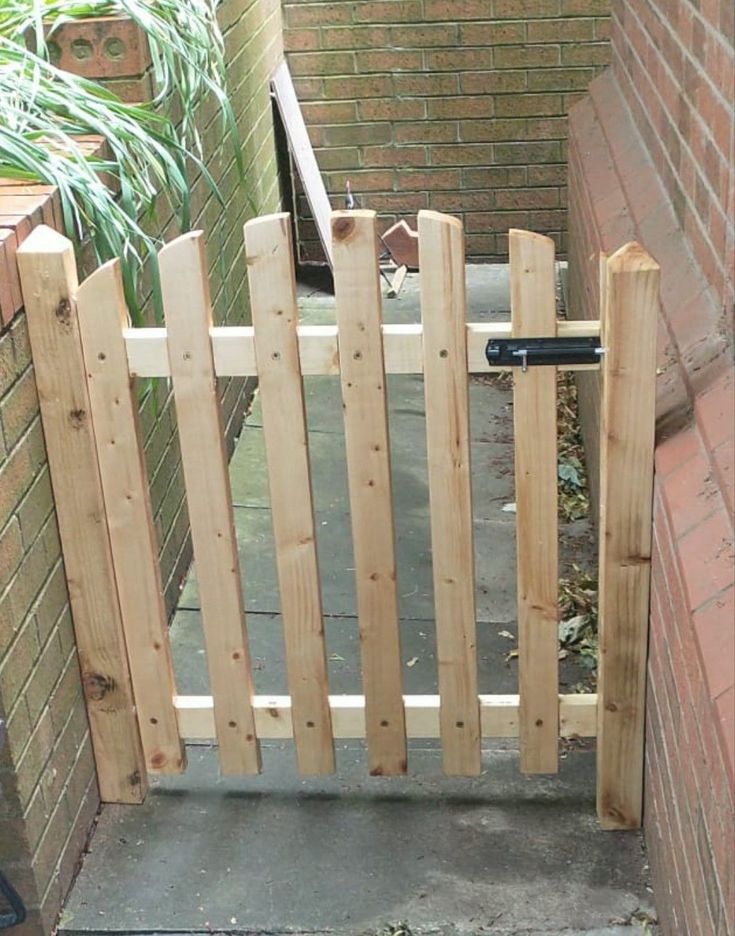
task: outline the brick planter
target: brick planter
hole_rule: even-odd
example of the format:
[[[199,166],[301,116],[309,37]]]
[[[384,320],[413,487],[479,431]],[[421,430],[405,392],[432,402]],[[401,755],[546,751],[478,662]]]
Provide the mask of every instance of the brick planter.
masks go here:
[[[53,63],[66,71],[90,79],[99,81],[126,101],[137,102],[149,100],[152,96],[151,59],[147,38],[138,25],[127,16],[110,16],[85,19],[66,23],[53,30],[48,39],[49,49]]]

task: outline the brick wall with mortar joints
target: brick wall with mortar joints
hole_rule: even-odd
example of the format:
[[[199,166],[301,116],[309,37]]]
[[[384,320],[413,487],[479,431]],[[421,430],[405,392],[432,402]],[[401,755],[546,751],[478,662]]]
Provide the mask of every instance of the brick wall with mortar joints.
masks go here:
[[[322,174],[335,207],[342,207],[347,179],[365,206],[379,211],[384,229],[400,216],[412,217],[423,207],[461,215],[466,223],[468,256],[473,259],[507,260],[507,229],[515,225],[553,235],[562,254],[566,246],[566,113],[593,77],[609,60],[609,0],[490,0],[456,3],[440,0],[324,2],[317,0],[284,0],[284,40],[297,91]],[[297,181],[300,255],[303,260],[323,260],[316,231]]]
[[[49,932],[73,874],[98,803],[92,756],[75,650],[25,322],[22,310],[8,315],[9,253],[0,249],[0,278],[5,326],[0,332],[0,717],[8,720],[9,744],[0,755],[0,865],[19,887],[33,911],[18,936]],[[216,322],[234,324],[249,321],[241,224],[254,212],[278,211],[279,195],[267,78],[282,52],[278,0],[228,0],[219,8],[229,54],[228,71],[233,104],[242,136],[247,188],[238,181],[231,144],[218,145],[220,118],[211,102],[202,106],[198,115],[206,165],[221,184],[226,207],[224,212],[203,184],[194,178],[194,226],[204,228]],[[141,395],[141,418],[168,609],[173,609],[191,556],[173,403],[165,380]],[[233,446],[251,390],[244,380],[225,380],[220,384],[228,443]],[[22,235],[41,222],[61,226],[51,197],[22,227]],[[177,233],[172,217],[159,217],[156,226],[170,238]]]
[[[632,78],[618,68],[593,82],[590,97],[573,108],[570,123],[570,312],[577,318],[597,318],[597,250],[612,251],[629,239],[640,239],[659,261],[662,270],[653,567],[648,695],[645,824],[663,933],[735,933],[735,878],[731,844],[735,831],[735,638],[733,516],[735,497],[735,376],[732,363],[732,330],[722,322],[730,285],[717,266],[702,260],[701,244],[690,236],[695,208],[700,220],[718,212],[729,197],[725,190],[710,193],[705,210],[678,198],[672,184],[675,156],[652,142],[647,116],[655,112],[658,91],[636,74]],[[684,0],[666,12],[672,25],[692,16],[723,24],[716,42],[729,50],[730,64],[705,52],[704,62],[731,73],[735,51],[726,29],[732,7],[719,1],[701,5],[701,12]],[[589,456],[596,452],[599,399],[597,382],[584,377],[579,395]],[[623,43],[641,43],[636,29],[624,34],[613,30],[615,62],[632,61]],[[651,42],[641,61],[653,76],[663,67],[655,57],[670,54],[659,39],[660,48]],[[622,15],[649,23],[657,4],[638,0]],[[671,74],[682,86],[682,102],[693,80],[691,69],[681,57],[681,72]],[[712,84],[712,73],[698,75],[698,85]],[[735,114],[731,101],[727,116],[731,137]]]
[[[660,169],[661,179],[702,271],[717,293],[723,309],[723,326],[732,329],[734,292],[732,256],[735,245],[735,134],[733,130],[733,90],[735,86],[735,66],[732,52],[735,41],[735,5],[723,2],[670,4],[659,1],[642,4],[613,3],[614,71],[626,91],[626,97],[647,147]]]

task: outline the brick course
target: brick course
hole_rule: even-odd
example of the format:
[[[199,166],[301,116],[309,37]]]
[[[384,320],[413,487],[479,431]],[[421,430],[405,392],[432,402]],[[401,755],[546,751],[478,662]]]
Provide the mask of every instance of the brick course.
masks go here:
[[[30,910],[28,922],[16,931],[21,936],[50,932],[71,882],[99,802],[37,400],[25,318],[22,311],[13,251],[35,225],[44,222],[61,228],[57,201],[51,189],[0,188],[0,410],[0,719],[7,719],[8,744],[0,755],[0,866],[20,891]],[[267,79],[282,51],[278,0],[225,0],[219,10],[229,57],[228,75],[233,105],[241,129],[247,182],[238,182],[231,145],[220,145],[220,118],[211,102],[204,103],[198,114],[206,164],[220,185],[227,206],[224,212],[200,179],[194,179],[193,226],[205,229],[216,322],[238,324],[249,320],[241,224],[252,212],[278,209],[279,196]],[[162,380],[141,393],[141,420],[168,610],[173,610],[191,553],[173,403]],[[228,442],[233,446],[251,390],[244,380],[223,381],[221,387]],[[162,217],[158,223],[165,237],[176,236],[173,218]],[[28,215],[14,216],[11,209],[30,207]]]
[[[639,239],[660,263],[662,272],[651,633],[648,678],[645,827],[663,934],[730,936],[735,933],[735,870],[731,845],[735,834],[735,551],[733,545],[733,471],[735,440],[735,375],[733,371],[733,202],[735,119],[732,96],[734,53],[730,2],[701,3],[615,0],[612,23],[613,69],[591,83],[590,96],[575,106],[570,115],[570,232],[569,307],[575,318],[597,317],[598,250],[612,251],[628,240]],[[599,393],[595,378],[580,379],[580,400],[592,482],[595,478]]]
[[[467,250],[470,259],[507,259],[507,229],[501,224],[488,225],[488,212],[500,218],[505,211],[523,208],[520,224],[554,237],[562,255],[566,248],[566,211],[546,211],[565,205],[566,115],[579,92],[609,60],[609,0],[464,0],[460,3],[443,0],[364,0],[323,3],[318,0],[283,0],[285,47],[318,162],[335,207],[342,207],[347,178],[364,206],[377,210],[384,228],[403,215],[409,218],[424,206],[463,216],[468,233]],[[300,260],[323,262],[323,254],[304,199],[298,201]],[[412,193],[412,201],[393,197],[396,192]],[[503,182],[503,173],[510,173],[513,181]]]

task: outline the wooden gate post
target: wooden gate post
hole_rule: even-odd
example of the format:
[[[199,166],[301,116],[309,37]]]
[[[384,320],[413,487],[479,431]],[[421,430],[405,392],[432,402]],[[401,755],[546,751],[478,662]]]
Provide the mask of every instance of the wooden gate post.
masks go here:
[[[601,307],[603,355],[600,443],[599,672],[598,687],[597,810],[602,827],[607,829],[636,828],[642,824],[642,806],[646,672],[649,612],[656,373],[656,345],[660,267],[640,245],[629,242],[601,264]]]
[[[47,226],[40,226],[24,241],[17,254],[47,452],[101,798],[104,802],[141,803],[147,791],[147,777],[135,710],[95,444],[75,298],[78,282],[72,242]]]

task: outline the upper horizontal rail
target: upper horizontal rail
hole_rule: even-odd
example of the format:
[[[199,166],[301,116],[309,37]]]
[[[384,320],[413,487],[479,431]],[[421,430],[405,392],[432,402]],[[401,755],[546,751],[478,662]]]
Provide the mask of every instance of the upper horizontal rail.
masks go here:
[[[253,327],[249,326],[211,327],[216,376],[257,376]],[[140,377],[170,377],[166,328],[129,328],[124,330],[130,373]],[[303,375],[339,375],[337,325],[301,325],[298,330],[301,367]],[[422,349],[422,324],[383,324],[383,330],[386,374],[419,374],[423,372]],[[511,367],[489,366],[485,357],[485,347],[489,339],[511,338],[511,322],[496,323],[468,323],[468,373],[483,373],[509,371]],[[561,320],[558,324],[558,337],[600,337],[600,321],[573,321]],[[560,370],[594,370],[600,367],[596,364],[563,365]]]

